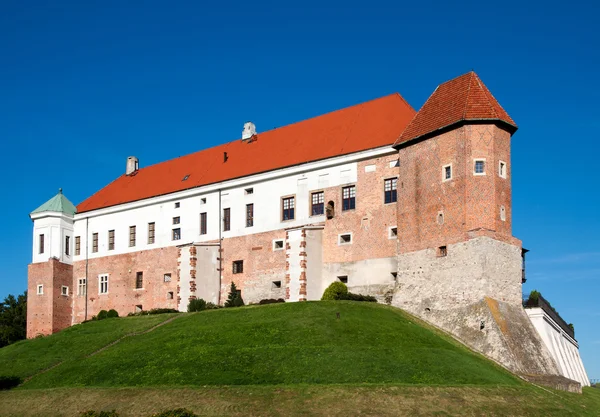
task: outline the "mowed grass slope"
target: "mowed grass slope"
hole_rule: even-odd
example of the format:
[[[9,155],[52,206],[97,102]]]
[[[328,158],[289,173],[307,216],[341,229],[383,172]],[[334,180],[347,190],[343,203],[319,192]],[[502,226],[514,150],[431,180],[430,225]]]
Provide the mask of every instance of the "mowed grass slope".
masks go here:
[[[80,360],[95,351],[128,334],[141,332],[149,329],[171,318],[175,314],[166,314],[143,317],[131,317],[86,323],[68,328],[54,335],[47,337],[42,337],[18,342],[0,349],[0,375],[9,375],[27,378],[45,369],[65,361]]]
[[[400,310],[378,304],[338,301],[279,304],[207,311],[183,315],[175,320],[146,334],[129,338],[92,357],[68,361],[26,383],[23,388],[173,386],[302,384],[340,384],[375,383],[444,385],[523,386],[522,382],[501,368],[479,355],[475,354],[445,335],[417,321]],[[34,354],[56,356],[50,351],[40,352],[35,341],[23,342],[21,349],[31,348],[32,353],[14,357],[10,351],[0,352],[0,361],[15,360],[11,372],[22,376],[30,365],[21,360]],[[79,339],[89,323],[48,338],[58,337]],[[108,319],[105,324],[111,328],[128,319]]]

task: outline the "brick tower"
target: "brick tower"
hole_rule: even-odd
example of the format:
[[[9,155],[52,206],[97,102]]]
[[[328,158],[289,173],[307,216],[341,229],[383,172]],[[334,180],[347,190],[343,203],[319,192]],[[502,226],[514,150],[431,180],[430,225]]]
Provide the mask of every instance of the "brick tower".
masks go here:
[[[440,85],[429,98],[394,145],[399,152],[398,205],[398,273],[394,304],[415,314],[451,332],[468,344],[516,371],[535,373],[556,373],[556,368],[522,309],[522,243],[512,236],[511,217],[511,185],[510,140],[518,127],[473,71]],[[511,325],[520,332],[526,332],[533,345],[515,354],[523,346],[517,339],[516,330],[511,333]],[[502,344],[493,344],[494,337],[501,340]]]
[[[28,267],[28,286],[27,337],[31,338],[41,334],[46,335],[56,332],[71,325],[72,319],[72,294],[73,274],[72,259],[74,246],[73,237],[73,217],[76,211],[75,206],[59,190],[58,194],[31,213],[30,216],[34,224],[33,231],[33,251],[32,262]]]

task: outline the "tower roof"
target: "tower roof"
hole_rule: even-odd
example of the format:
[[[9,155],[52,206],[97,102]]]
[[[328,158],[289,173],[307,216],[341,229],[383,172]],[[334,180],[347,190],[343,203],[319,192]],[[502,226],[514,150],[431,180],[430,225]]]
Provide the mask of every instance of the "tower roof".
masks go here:
[[[60,188],[58,194],[52,198],[30,213],[30,215],[43,212],[57,212],[66,214],[72,216],[77,212],[76,208],[62,193],[62,188]]]
[[[517,125],[494,97],[475,72],[472,71],[439,85],[422,107],[416,114],[410,123],[397,140],[394,146],[419,138],[431,133],[465,121],[498,121],[509,125],[511,129],[516,130]]]

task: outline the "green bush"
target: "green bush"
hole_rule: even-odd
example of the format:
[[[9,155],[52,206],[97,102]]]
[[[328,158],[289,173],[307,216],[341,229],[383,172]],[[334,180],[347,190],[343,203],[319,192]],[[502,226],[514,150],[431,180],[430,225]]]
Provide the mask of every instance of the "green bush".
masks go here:
[[[169,410],[156,414],[154,414],[150,417],[198,417],[198,415],[188,410],[183,408],[178,408],[180,409]]]
[[[343,300],[347,300],[363,302],[377,302],[377,299],[374,297],[369,295],[355,294],[349,292],[346,294],[341,295],[339,299]]]
[[[266,304],[283,303],[285,302],[285,300],[281,298],[277,299],[266,299],[260,300],[259,304],[262,305]]]
[[[226,301],[224,305],[224,307],[228,308],[229,307],[239,307],[244,305],[244,303],[243,299],[241,295],[241,291],[237,290],[237,288],[234,282],[231,283],[230,291],[228,295],[228,299]]]
[[[96,317],[96,320],[102,320],[108,318],[108,312],[105,310],[101,310]]]
[[[211,302],[208,302],[206,305],[206,310],[218,309],[223,308],[222,306],[215,304]]]
[[[109,310],[107,314],[107,318],[118,318],[119,316],[118,312],[116,310],[112,309],[110,310]]]
[[[147,314],[152,315],[161,314],[172,313],[176,313],[180,312],[176,309],[168,308],[157,308],[147,311]]]
[[[188,305],[187,311],[190,312],[195,312],[202,311],[206,309],[206,301],[202,299],[191,299]]]
[[[8,390],[17,386],[22,382],[21,378],[17,376],[0,376],[0,390]]]
[[[337,300],[341,299],[348,294],[348,289],[346,285],[340,281],[336,281],[331,284],[324,292],[321,300]]]
[[[79,417],[119,417],[119,415],[115,410],[109,411],[100,411],[100,412],[92,410],[87,410],[89,411],[82,412]]]

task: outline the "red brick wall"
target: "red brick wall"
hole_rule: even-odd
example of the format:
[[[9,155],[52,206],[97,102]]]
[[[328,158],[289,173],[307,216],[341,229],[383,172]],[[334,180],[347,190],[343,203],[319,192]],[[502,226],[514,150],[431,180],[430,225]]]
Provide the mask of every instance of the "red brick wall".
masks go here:
[[[71,265],[62,263],[54,259],[52,262],[53,280],[53,325],[52,329],[53,333],[68,327],[72,324],[72,294],[73,288],[72,284],[73,280],[73,266]],[[67,296],[62,295],[62,286],[67,286],[69,290]]]
[[[88,320],[102,310],[116,309],[121,317],[135,311],[136,305],[141,305],[144,310],[155,308],[177,308],[177,269],[178,247],[166,247],[112,256],[90,259],[88,267]],[[76,295],[78,278],[86,278],[85,261],[81,261],[74,264],[73,282],[75,323],[83,321],[85,316],[85,297]],[[109,274],[109,283],[108,294],[99,294],[99,274]],[[143,272],[143,289],[135,289],[137,272]],[[165,283],[163,278],[166,273],[171,273],[171,282]],[[174,292],[174,299],[167,299],[167,292]]]
[[[399,252],[404,253],[456,243],[477,236],[489,236],[505,242],[520,245],[519,241],[511,236],[510,133],[492,124],[486,125],[467,125],[399,150],[400,168],[398,211]],[[474,158],[486,158],[486,176],[473,176]],[[443,166],[452,163],[453,179],[443,183],[442,170]],[[506,161],[508,168],[507,180],[498,176],[498,160]],[[500,208],[503,204],[506,209],[506,221],[500,221]],[[438,224],[438,215],[442,211],[444,218],[443,224]]]

